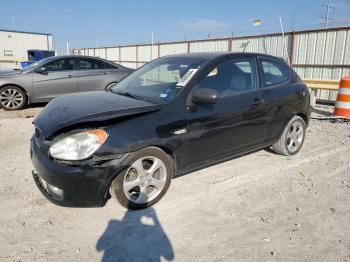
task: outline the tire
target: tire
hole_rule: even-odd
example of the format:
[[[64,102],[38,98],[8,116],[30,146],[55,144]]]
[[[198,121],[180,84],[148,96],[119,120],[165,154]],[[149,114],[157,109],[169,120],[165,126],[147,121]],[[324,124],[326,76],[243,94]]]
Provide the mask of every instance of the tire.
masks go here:
[[[126,208],[135,210],[150,207],[159,201],[164,195],[169,188],[174,169],[174,164],[172,158],[162,150],[156,147],[148,147],[135,152],[128,156],[124,161],[124,162],[128,167],[115,178],[111,185],[110,191],[112,196],[114,196],[120,204]]]
[[[278,141],[274,144],[272,146],[273,150],[278,154],[284,155],[286,156],[293,155],[299,152],[304,142],[306,130],[306,124],[302,117],[296,116],[294,116],[288,123],[285,128],[281,136]]]
[[[108,84],[105,89],[106,91],[110,91],[112,87],[116,84],[117,84],[117,82],[113,82],[109,84]]]
[[[24,91],[20,88],[16,86],[6,86],[0,89],[0,107],[7,111],[21,110],[27,103],[27,97]]]

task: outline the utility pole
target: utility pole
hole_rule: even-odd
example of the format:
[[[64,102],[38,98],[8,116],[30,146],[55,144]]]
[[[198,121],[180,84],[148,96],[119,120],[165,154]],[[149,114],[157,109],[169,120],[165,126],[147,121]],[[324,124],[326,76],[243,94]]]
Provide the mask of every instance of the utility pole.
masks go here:
[[[153,60],[153,53],[154,39],[154,33],[152,30],[151,35],[151,60]]]
[[[13,16],[11,16],[12,26],[13,26],[13,30],[17,30],[16,29],[15,17]]]
[[[291,25],[291,31],[294,31],[295,29],[295,11],[296,13],[295,8],[293,11]]]
[[[325,9],[326,12],[325,17],[321,17],[324,19],[324,28],[327,29],[329,24],[330,19],[331,21],[330,16],[330,12],[332,8],[333,10],[333,7],[331,5],[331,0],[327,0],[327,5],[322,5]]]

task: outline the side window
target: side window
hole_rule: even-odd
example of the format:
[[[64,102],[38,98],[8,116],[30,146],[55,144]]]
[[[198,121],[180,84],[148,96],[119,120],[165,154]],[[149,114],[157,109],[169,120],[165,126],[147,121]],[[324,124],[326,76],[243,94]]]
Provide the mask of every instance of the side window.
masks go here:
[[[78,65],[78,69],[91,69],[92,67],[92,63],[91,65],[90,59],[80,59]]]
[[[105,68],[106,69],[118,69],[118,67],[116,66],[114,66],[111,64],[104,62]]]
[[[105,69],[105,62],[98,60],[93,60],[92,58],[93,62],[92,65],[93,69],[97,69],[95,70],[101,69]]]
[[[67,59],[59,59],[48,63],[44,65],[45,69],[49,72],[60,71],[74,70],[75,68],[75,60],[73,59],[69,59],[65,58]]]
[[[105,69],[105,63],[103,61],[87,58],[83,58],[79,59],[79,64],[78,69],[83,70],[92,70]]]
[[[220,64],[211,71],[200,83],[198,88],[207,88],[214,89],[219,92],[220,96],[227,96],[238,93],[247,91],[256,90],[256,76],[254,68],[253,60],[246,58],[243,59],[234,59]]]
[[[290,69],[286,66],[280,63],[274,61],[268,60],[261,60],[261,63],[263,71],[264,87],[268,87],[279,84],[285,82],[287,82],[290,78]]]

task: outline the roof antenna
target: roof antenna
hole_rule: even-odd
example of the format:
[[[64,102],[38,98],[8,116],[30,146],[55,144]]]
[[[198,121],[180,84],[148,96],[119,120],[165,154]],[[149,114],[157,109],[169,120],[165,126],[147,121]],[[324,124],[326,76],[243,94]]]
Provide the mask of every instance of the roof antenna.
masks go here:
[[[285,39],[285,35],[283,27],[282,19],[280,15],[278,16],[279,18],[281,29],[282,35],[284,47],[285,50],[284,50],[286,54],[288,64],[290,65],[290,60],[289,58],[287,45]]]

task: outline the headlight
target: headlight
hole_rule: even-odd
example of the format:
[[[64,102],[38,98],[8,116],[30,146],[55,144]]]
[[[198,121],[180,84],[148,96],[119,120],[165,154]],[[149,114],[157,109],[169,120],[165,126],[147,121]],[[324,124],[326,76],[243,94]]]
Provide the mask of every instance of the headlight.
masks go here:
[[[104,143],[108,136],[104,130],[100,129],[96,129],[78,133],[65,137],[51,145],[49,150],[50,154],[53,158],[64,160],[83,160],[88,158]]]

